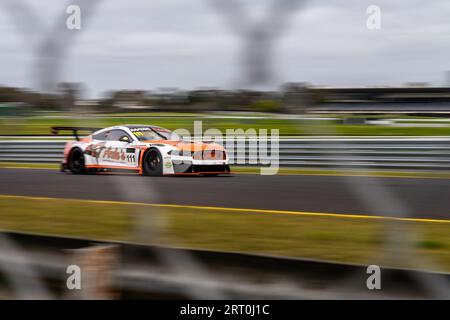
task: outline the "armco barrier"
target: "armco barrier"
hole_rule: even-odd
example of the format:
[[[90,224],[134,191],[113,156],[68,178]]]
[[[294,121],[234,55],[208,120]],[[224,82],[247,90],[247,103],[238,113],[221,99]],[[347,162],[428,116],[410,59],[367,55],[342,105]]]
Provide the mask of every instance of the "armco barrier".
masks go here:
[[[450,138],[344,138],[307,138],[294,137],[290,138],[282,138],[279,143],[279,160],[281,166],[304,167],[357,167],[421,169],[450,169]],[[61,161],[64,144],[64,140],[22,139],[0,139],[0,162],[8,162],[56,163]],[[247,148],[245,153],[237,154],[236,165],[258,165],[259,163],[249,163],[248,158],[249,154]],[[235,154],[231,152],[230,156],[234,158]],[[257,161],[266,159],[263,157]]]

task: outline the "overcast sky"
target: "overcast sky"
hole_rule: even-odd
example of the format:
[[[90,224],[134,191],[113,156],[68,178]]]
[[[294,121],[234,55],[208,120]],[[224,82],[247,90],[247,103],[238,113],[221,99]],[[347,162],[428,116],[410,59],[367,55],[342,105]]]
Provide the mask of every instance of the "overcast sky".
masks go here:
[[[272,2],[260,0],[240,0],[246,13],[232,23],[224,12],[211,5],[212,0],[102,0],[90,16],[82,11],[82,29],[69,35],[65,25],[66,7],[76,1],[50,0],[43,1],[21,0],[0,0],[0,84],[13,86],[34,87],[40,83],[32,71],[36,64],[37,48],[49,30],[65,30],[59,34],[71,42],[62,61],[60,81],[85,82],[91,96],[96,96],[105,90],[124,89],[139,89],[150,90],[163,87],[175,87],[186,89],[201,87],[233,88],[243,79],[242,54],[245,42],[241,32],[250,24],[262,20],[275,11],[269,7]],[[450,69],[450,0],[371,0],[308,0],[282,20],[287,23],[275,41],[270,60],[274,63],[273,86],[290,81],[332,86],[393,85],[409,82],[428,82],[435,85],[445,84],[445,71]],[[368,30],[366,8],[373,3],[381,8],[381,30]],[[16,10],[21,3],[30,10]]]

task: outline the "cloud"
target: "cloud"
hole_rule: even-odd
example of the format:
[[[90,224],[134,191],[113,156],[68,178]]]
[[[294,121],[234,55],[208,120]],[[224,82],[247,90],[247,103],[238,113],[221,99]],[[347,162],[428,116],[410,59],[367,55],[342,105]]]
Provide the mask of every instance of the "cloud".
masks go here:
[[[72,41],[64,60],[61,80],[83,82],[96,94],[110,89],[131,88],[151,89],[161,87],[195,88],[201,86],[231,87],[242,75],[241,54],[245,37],[232,31],[225,16],[216,10],[205,0],[109,0],[102,2],[87,24]],[[376,31],[366,29],[366,8],[373,2],[362,0],[344,0],[338,1],[308,0],[292,16],[287,27],[274,42],[272,61],[275,66],[276,83],[287,81],[306,81],[314,84],[333,85],[392,85],[412,81],[417,81],[441,84],[444,78],[444,71],[450,68],[447,57],[450,52],[450,24],[447,19],[450,12],[450,2],[443,0],[428,2],[413,0],[376,0],[382,11],[382,30]],[[36,82],[31,71],[37,51],[6,9],[0,16],[1,47],[0,56],[0,84],[32,87]],[[48,0],[44,2],[23,1],[42,23],[42,29],[36,28],[36,37],[55,26],[55,19],[65,12],[65,6],[60,0]],[[255,8],[259,14],[248,14],[248,18],[235,24],[249,23],[256,18],[262,19],[270,13],[266,8],[269,2],[250,0],[243,8],[250,13]]]

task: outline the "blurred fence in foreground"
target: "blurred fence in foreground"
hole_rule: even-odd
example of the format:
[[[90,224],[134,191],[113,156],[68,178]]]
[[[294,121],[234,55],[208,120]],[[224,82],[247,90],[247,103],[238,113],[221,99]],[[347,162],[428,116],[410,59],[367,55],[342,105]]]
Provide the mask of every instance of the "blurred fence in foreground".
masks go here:
[[[114,298],[188,298],[186,288],[195,288],[207,293],[219,290],[226,298],[241,299],[299,299],[330,298],[338,296],[346,298],[436,298],[437,296],[424,285],[423,280],[438,281],[443,284],[450,283],[450,274],[383,267],[383,286],[389,287],[389,292],[367,290],[366,285],[367,274],[365,265],[350,264],[250,254],[196,250],[141,245],[117,242],[103,242],[87,239],[48,236],[11,232],[2,232],[23,247],[33,258],[30,262],[36,273],[44,279],[46,284],[57,297],[68,291],[63,289],[67,274],[66,269],[72,255],[83,254],[85,264],[94,264],[95,268],[89,268],[89,275],[96,277],[101,273],[108,271],[111,282],[90,283],[90,294],[81,297],[65,296],[65,298],[79,298],[90,299],[101,298],[94,292],[100,289],[114,294]],[[188,253],[213,271],[214,279],[197,278],[187,268],[176,274],[170,268],[166,268],[160,259],[161,255],[179,255]],[[16,275],[22,277],[19,260],[14,252],[0,255],[0,263],[15,271]],[[102,253],[112,256],[99,262],[98,251],[106,248],[115,250]],[[230,277],[239,277],[239,283],[229,281]],[[111,266],[111,260],[118,261]]]
[[[304,167],[381,168],[421,169],[450,169],[450,138],[376,138],[304,138],[293,137],[279,139],[279,158],[280,166]],[[59,163],[62,157],[65,140],[21,139],[15,136],[14,140],[0,140],[0,162]],[[235,165],[259,165],[264,158],[258,159],[258,163],[249,163],[249,140],[245,140],[245,159],[239,154]]]

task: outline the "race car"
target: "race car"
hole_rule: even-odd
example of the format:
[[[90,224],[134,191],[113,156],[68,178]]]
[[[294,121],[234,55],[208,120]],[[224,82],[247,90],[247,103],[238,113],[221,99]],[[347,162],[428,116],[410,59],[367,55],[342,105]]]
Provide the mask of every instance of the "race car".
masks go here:
[[[148,125],[122,125],[102,129],[81,127],[51,127],[52,134],[57,134],[62,131],[72,131],[75,139],[66,143],[64,150],[64,157],[61,164],[61,171],[70,171],[77,174],[111,171],[125,171],[138,173],[142,175],[153,176],[186,174],[203,175],[209,175],[230,174],[226,150],[219,144],[212,142],[201,142],[183,141],[177,134],[161,127]],[[87,131],[91,134],[80,139],[79,132]]]

